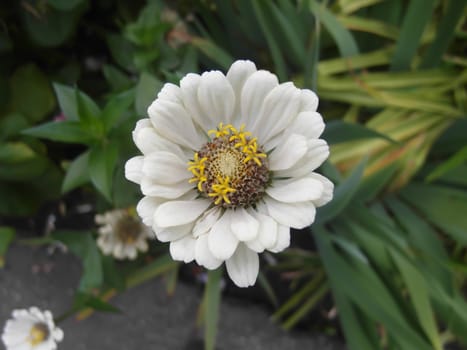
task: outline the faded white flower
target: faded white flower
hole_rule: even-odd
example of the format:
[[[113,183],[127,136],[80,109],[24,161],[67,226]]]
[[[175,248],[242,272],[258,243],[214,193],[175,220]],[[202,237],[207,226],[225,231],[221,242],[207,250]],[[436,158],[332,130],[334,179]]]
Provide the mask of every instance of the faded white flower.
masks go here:
[[[146,252],[148,248],[147,240],[152,234],[151,229],[142,223],[134,210],[128,209],[115,209],[95,216],[95,221],[100,227],[98,228],[99,236],[96,243],[105,255],[112,255],[117,259],[136,259],[138,252]]]
[[[32,307],[28,309],[14,310],[12,313],[12,318],[8,320],[4,328],[2,336],[2,340],[7,350],[52,350],[58,348],[56,343],[63,340],[63,331],[59,328],[55,326],[51,311],[41,311],[36,307]]]
[[[317,112],[318,98],[311,90],[296,88],[292,82],[279,84],[276,75],[264,70],[258,70],[251,61],[236,61],[230,68],[226,76],[218,71],[186,75],[178,86],[169,83],[164,86],[148,110],[149,118],[140,120],[133,132],[133,139],[142,154],[126,162],[126,178],[140,185],[144,197],[136,208],[145,225],[151,226],[160,241],[170,242],[170,251],[173,259],[187,262],[194,261],[209,269],[216,269],[225,261],[228,274],[237,286],[244,287],[255,284],[259,269],[258,253],[265,251],[278,252],[288,247],[290,240],[290,228],[303,228],[313,223],[316,209],[331,200],[333,193],[333,183],[315,171],[329,155],[328,143],[319,138],[325,127],[321,115]]]

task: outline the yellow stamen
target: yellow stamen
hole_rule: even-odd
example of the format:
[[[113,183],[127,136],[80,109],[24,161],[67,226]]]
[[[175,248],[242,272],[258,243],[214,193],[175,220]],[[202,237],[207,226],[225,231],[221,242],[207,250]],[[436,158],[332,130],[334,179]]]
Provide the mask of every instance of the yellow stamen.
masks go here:
[[[216,205],[220,204],[223,199],[226,204],[231,204],[231,202],[229,198],[228,199],[228,194],[236,192],[236,190],[229,185],[230,179],[228,176],[225,179],[219,176],[217,179],[219,183],[217,184],[213,184],[212,186],[212,190],[213,192],[208,194],[209,197],[217,197],[214,203]]]
[[[191,171],[194,176],[194,177],[189,180],[189,183],[193,183],[198,182],[197,187],[200,192],[202,192],[202,184],[207,181],[207,179],[204,172],[205,170],[205,163],[207,160],[206,156],[200,159],[199,160],[199,156],[197,152],[194,155],[194,160],[189,162],[188,163],[188,170]]]
[[[208,131],[208,135],[214,134],[215,137],[229,136],[230,135],[232,131],[236,133],[236,129],[230,124],[225,125],[225,127],[223,123],[220,123],[217,129],[218,130],[214,129]]]
[[[44,341],[48,336],[48,329],[46,325],[41,323],[39,323],[34,325],[31,329],[29,333],[29,342],[33,347],[36,346]]]

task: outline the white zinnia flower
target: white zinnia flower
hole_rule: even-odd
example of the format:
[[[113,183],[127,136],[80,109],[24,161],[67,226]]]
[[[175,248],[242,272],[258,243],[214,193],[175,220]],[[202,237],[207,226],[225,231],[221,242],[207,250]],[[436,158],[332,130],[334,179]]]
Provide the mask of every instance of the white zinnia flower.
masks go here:
[[[126,163],[125,172],[128,179],[140,185],[144,198],[138,203],[137,210],[144,223],[152,227],[159,240],[170,243],[170,251],[173,259],[187,262],[194,261],[208,269],[216,269],[225,261],[229,276],[240,288],[255,284],[259,269],[258,253],[265,251],[278,252],[288,247],[290,240],[290,228],[303,228],[313,223],[316,209],[332,199],[334,185],[326,178],[314,172],[330,154],[327,143],[319,137],[324,129],[323,117],[317,112],[318,98],[311,90],[296,88],[292,82],[279,84],[276,75],[264,70],[258,70],[251,61],[236,61],[230,68],[226,76],[217,70],[201,74],[188,74],[180,81],[180,87],[169,83],[164,85],[157,98],[148,109],[149,118],[139,120],[133,133],[133,140],[143,155],[132,158]]]
[[[144,225],[134,211],[129,209],[117,209],[94,216],[97,224],[101,225],[98,230],[99,236],[96,243],[105,255],[112,255],[117,259],[136,259],[138,251],[145,252],[148,250],[147,240],[152,234],[151,229]]]
[[[2,338],[7,350],[52,350],[57,348],[56,343],[63,339],[63,331],[59,328],[55,326],[52,315],[50,311],[41,311],[36,307],[32,307],[28,309],[14,310],[12,313],[12,318],[7,321],[3,331]]]

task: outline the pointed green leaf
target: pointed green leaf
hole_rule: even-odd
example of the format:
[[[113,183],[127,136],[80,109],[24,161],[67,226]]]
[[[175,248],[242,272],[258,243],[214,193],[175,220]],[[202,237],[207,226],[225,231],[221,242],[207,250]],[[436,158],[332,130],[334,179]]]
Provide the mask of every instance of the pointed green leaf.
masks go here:
[[[91,149],[89,155],[89,173],[92,182],[98,191],[111,203],[113,196],[112,190],[113,176],[116,165],[117,157],[117,144],[109,143],[103,146],[97,146]]]
[[[135,89],[130,89],[130,90],[120,93],[111,97],[110,100],[104,108],[102,114],[102,118],[105,128],[107,131],[115,127],[122,116],[128,109],[133,103],[135,99]]]
[[[434,313],[431,306],[428,293],[428,285],[418,270],[405,258],[401,254],[394,250],[389,250],[400,272],[409,291],[412,303],[414,306],[418,319],[418,321],[425,332],[426,336],[430,339],[433,349],[439,350],[443,350],[434,317]]]
[[[413,58],[420,44],[421,37],[426,25],[430,21],[435,2],[435,0],[411,0],[409,4],[401,29],[399,37],[391,63],[391,70],[409,70]]]
[[[332,121],[326,124],[326,128],[321,137],[326,140],[330,144],[336,144],[344,142],[362,139],[375,138],[381,138],[391,143],[397,143],[387,136],[376,131],[368,128],[362,125],[354,123],[349,123],[339,120],[335,120],[337,121]]]
[[[330,34],[333,38],[337,46],[342,57],[350,57],[355,56],[359,54],[359,50],[356,42],[354,38],[350,32],[346,28],[342,26],[333,14],[323,5],[314,0],[310,0],[308,1],[310,11],[321,21],[326,29]]]
[[[323,223],[328,221],[340,214],[350,203],[358,188],[362,178],[363,173],[368,159],[364,158],[348,177],[339,184],[337,186],[334,192],[334,196],[332,201],[319,209],[316,216],[316,223]]]
[[[54,141],[58,141],[68,143],[77,143],[88,144],[92,141],[92,137],[85,131],[80,123],[75,121],[55,121],[42,124],[22,131],[22,134],[33,136],[50,140]]]
[[[65,193],[86,183],[91,180],[88,172],[89,166],[89,152],[84,152],[79,156],[72,161],[68,167],[66,174],[63,181],[61,191]]]

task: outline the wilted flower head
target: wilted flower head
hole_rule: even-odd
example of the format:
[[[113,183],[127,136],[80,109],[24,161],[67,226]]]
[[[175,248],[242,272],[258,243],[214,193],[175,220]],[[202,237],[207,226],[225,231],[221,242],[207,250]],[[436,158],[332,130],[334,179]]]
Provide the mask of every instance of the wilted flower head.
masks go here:
[[[98,228],[99,236],[97,243],[99,247],[105,255],[112,255],[117,259],[136,259],[138,251],[145,252],[148,248],[147,240],[151,235],[151,229],[144,225],[134,210],[128,209],[117,209],[94,216],[96,223],[101,226]]]
[[[2,336],[2,340],[7,350],[52,350],[57,348],[56,343],[63,339],[63,331],[59,328],[55,326],[52,315],[50,311],[41,311],[36,307],[32,307],[28,309],[14,310],[12,313],[12,318],[8,320],[4,328]]]
[[[279,84],[276,75],[264,70],[258,70],[251,61],[236,61],[230,68],[226,76],[218,71],[186,75],[178,86],[169,83],[164,86],[148,110],[149,118],[140,120],[133,132],[133,139],[142,154],[129,160],[126,165],[126,177],[141,186],[143,197],[136,209],[146,225],[151,226],[159,240],[170,243],[170,251],[173,259],[188,262],[193,260],[209,269],[216,269],[225,261],[229,276],[238,286],[245,287],[255,284],[259,269],[258,253],[265,251],[278,252],[288,247],[290,240],[290,228],[303,228],[314,222],[316,208],[332,200],[333,184],[326,178],[314,172],[330,154],[327,143],[319,137],[324,129],[323,117],[317,112],[318,98],[311,90],[296,88],[292,82]]]

